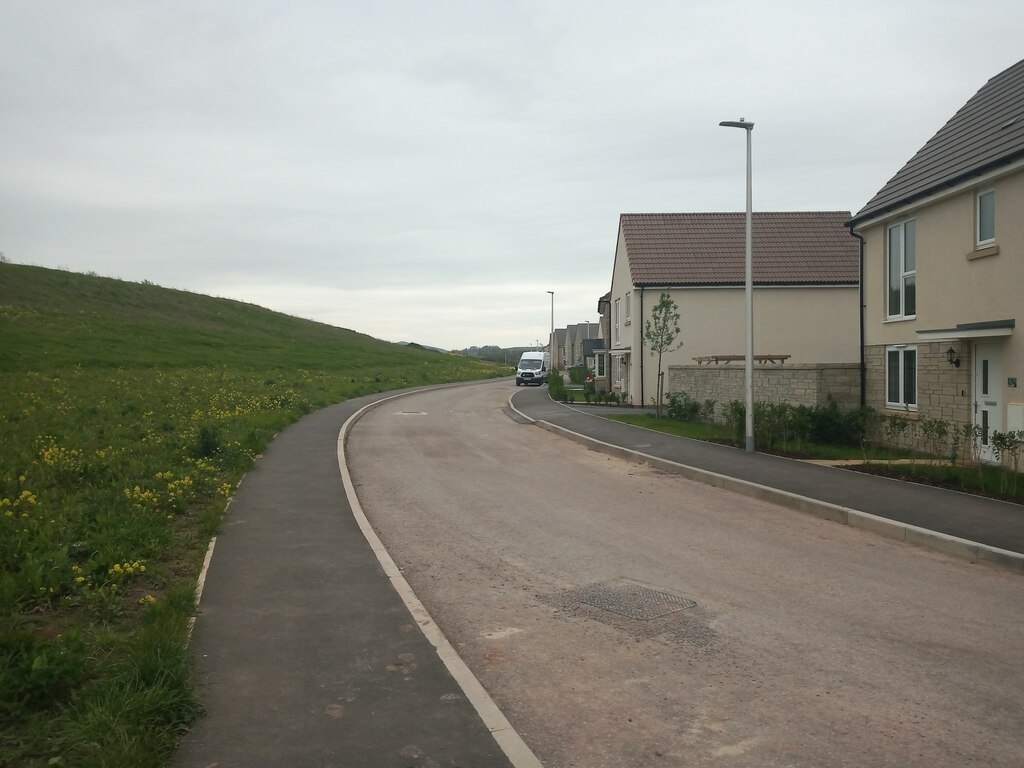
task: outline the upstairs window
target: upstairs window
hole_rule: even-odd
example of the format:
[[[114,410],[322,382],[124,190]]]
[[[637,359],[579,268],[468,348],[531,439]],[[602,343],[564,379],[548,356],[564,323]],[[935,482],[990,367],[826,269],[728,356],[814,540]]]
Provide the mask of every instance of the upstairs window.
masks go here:
[[[625,319],[627,323],[631,320],[631,292],[626,292],[625,297]]]
[[[911,220],[888,227],[887,260],[887,315],[889,319],[914,317],[916,313],[916,221]]]
[[[976,199],[976,246],[980,248],[993,245],[996,240],[995,199],[995,190],[989,189],[978,193]]]
[[[620,300],[615,298],[614,305],[614,339],[617,344],[620,340],[620,329],[621,325],[620,304]]]

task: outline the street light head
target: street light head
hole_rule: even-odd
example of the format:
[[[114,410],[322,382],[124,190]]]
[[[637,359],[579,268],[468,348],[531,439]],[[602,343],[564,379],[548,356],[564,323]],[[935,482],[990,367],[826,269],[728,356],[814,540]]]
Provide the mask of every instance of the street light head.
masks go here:
[[[750,131],[754,126],[754,122],[747,122],[742,117],[740,121],[723,121],[719,123],[720,126],[725,127],[730,127],[741,128]]]

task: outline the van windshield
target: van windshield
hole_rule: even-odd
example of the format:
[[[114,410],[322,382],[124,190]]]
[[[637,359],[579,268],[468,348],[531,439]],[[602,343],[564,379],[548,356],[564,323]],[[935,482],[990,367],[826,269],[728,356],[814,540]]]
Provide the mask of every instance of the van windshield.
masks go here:
[[[542,367],[542,361],[538,359],[523,359],[520,363],[520,370],[540,370]]]

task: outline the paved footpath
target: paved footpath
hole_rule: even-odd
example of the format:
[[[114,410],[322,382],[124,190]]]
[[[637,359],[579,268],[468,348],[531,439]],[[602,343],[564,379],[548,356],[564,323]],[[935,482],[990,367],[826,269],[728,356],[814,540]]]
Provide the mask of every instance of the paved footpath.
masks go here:
[[[193,636],[201,699],[207,712],[184,739],[171,765],[181,768],[397,768],[449,766],[508,768],[510,763],[405,607],[356,524],[342,485],[337,454],[339,433],[346,419],[362,407],[386,394],[352,400],[309,415],[280,433],[244,479],[231,504],[214,548]]]
[[[171,765],[175,768],[328,768],[414,768],[423,767],[507,768],[512,765],[403,603],[356,522],[341,482],[337,453],[339,432],[346,420],[362,407],[389,395],[374,395],[333,406],[309,415],[280,433],[246,476],[230,506],[211,559],[193,638],[200,694],[207,713],[185,737]],[[1009,551],[1001,564],[1022,569],[1024,548],[1024,507],[673,437],[617,423],[552,402],[542,388],[515,392],[514,408],[548,429],[573,431],[584,443],[612,451],[633,451],[729,478],[782,490],[789,495],[862,511]]]

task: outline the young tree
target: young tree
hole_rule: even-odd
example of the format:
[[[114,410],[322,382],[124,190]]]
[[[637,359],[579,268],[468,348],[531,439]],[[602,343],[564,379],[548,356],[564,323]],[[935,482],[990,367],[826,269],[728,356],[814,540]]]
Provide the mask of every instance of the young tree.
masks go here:
[[[651,316],[646,322],[644,336],[652,355],[656,355],[658,363],[656,413],[660,419],[664,390],[663,383],[662,358],[664,353],[678,349],[684,343],[680,340],[677,345],[676,340],[680,333],[679,322],[680,317],[677,305],[668,293],[662,293],[658,302],[652,309]]]

